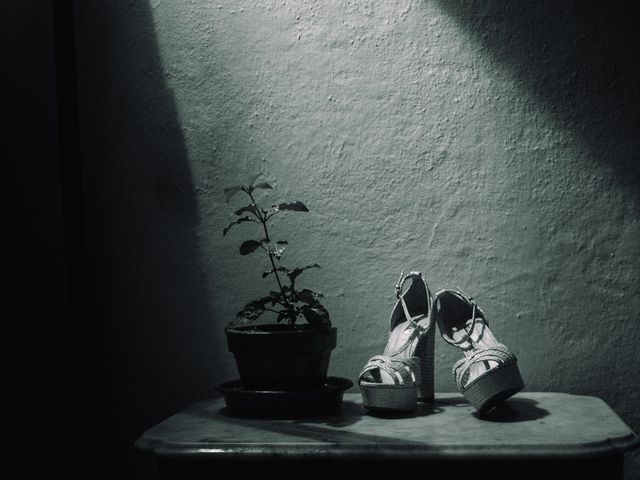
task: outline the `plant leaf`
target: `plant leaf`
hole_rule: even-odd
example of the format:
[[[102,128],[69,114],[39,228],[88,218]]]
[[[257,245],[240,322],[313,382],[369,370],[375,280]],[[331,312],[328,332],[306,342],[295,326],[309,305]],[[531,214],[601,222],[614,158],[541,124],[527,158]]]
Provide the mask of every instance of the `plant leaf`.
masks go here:
[[[239,253],[242,255],[246,255],[253,252],[254,251],[258,248],[260,247],[261,243],[257,241],[253,240],[249,240],[242,243],[242,244],[239,248]]]
[[[235,221],[231,222],[227,227],[223,229],[223,236],[225,236],[228,232],[234,225],[246,222],[254,222],[256,221],[251,218],[247,216],[239,218]]]
[[[316,329],[326,331],[331,325],[329,313],[320,303],[316,303],[313,305],[306,305],[302,307],[301,311],[303,315],[309,324]]]
[[[224,189],[224,197],[226,202],[228,203],[231,198],[238,192],[240,191],[244,191],[244,185],[237,185],[235,186],[229,187]]]
[[[253,215],[258,216],[258,212],[256,207],[255,204],[250,204],[248,205],[243,207],[239,209],[234,212],[235,215],[240,215],[245,212],[249,212],[255,214]]]
[[[279,207],[276,205],[273,206],[267,209],[262,209],[262,212],[265,218],[268,219],[274,215],[279,212]]]
[[[257,173],[259,174],[254,174],[250,179],[247,185],[242,185],[244,186],[246,191],[250,194],[253,192],[256,187],[254,184],[258,178],[262,176],[262,173]]]
[[[272,255],[278,259],[280,259],[285,249],[289,242],[283,241],[279,241],[274,244],[271,242],[264,240],[262,240],[261,244],[265,251],[271,255]]]
[[[244,318],[250,320],[254,320],[264,313],[264,308],[260,308],[259,306],[248,304],[244,309],[237,313],[236,318]]]
[[[311,305],[318,303],[318,298],[323,298],[323,295],[315,292],[309,289],[304,289],[298,292],[298,300],[304,303]]]
[[[276,271],[280,271],[283,272],[288,273],[288,269],[287,269],[284,267],[278,267],[278,268],[263,272],[262,277],[263,278],[267,277],[268,275],[272,274]]]
[[[280,311],[277,318],[277,322],[279,323],[284,320],[286,319],[290,320],[295,318],[296,314],[296,313],[289,310],[284,310]]]
[[[278,291],[271,291],[269,297],[264,297],[266,298],[270,298],[271,300],[271,305],[274,306],[282,297],[282,293]]]
[[[278,299],[282,295],[278,292],[273,292],[268,296],[262,297],[258,299],[254,300],[250,302],[245,305],[242,311],[238,312],[237,317],[245,318],[250,320],[254,320],[264,313],[267,304],[270,303],[273,305],[275,304],[276,298],[274,298],[274,294],[278,296]]]
[[[252,186],[253,189],[273,189],[273,188],[269,183],[263,182],[261,183],[259,183]]]
[[[262,176],[264,174],[260,173],[255,173],[250,179],[248,183],[248,185],[252,187],[256,180]]]
[[[231,198],[239,191],[244,191],[250,193],[256,188],[265,189],[272,189],[273,187],[266,182],[262,182],[254,185],[255,181],[264,174],[259,173],[252,176],[247,184],[235,185],[224,189],[224,193],[225,201],[228,203]]]
[[[281,203],[277,206],[279,210],[286,210],[299,211],[308,212],[309,211],[307,207],[303,203],[299,201],[294,201],[296,202],[282,203]]]
[[[243,310],[238,313],[236,317],[241,317],[253,320],[257,318],[264,313],[267,304],[271,303],[272,307],[282,295],[280,292],[271,291],[268,296],[262,297],[252,301],[248,303],[244,306]]]

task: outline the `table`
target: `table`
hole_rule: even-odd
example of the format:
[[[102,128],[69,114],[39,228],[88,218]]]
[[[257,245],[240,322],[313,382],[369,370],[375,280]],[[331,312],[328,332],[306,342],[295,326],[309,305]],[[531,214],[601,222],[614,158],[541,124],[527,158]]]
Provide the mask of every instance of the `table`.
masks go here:
[[[623,478],[623,453],[636,448],[640,442],[637,436],[603,400],[594,397],[542,392],[521,392],[487,414],[480,416],[460,394],[438,393],[434,405],[422,405],[413,414],[382,417],[369,415],[362,406],[360,394],[346,393],[339,411],[296,419],[262,419],[240,418],[227,412],[223,398],[203,400],[174,415],[146,431],[135,443],[138,448],[156,456],[160,478],[213,478],[222,471],[242,475],[266,476],[271,468],[278,480],[320,475],[371,479],[376,478],[394,479],[425,478],[435,475],[451,478],[479,479],[566,478]]]

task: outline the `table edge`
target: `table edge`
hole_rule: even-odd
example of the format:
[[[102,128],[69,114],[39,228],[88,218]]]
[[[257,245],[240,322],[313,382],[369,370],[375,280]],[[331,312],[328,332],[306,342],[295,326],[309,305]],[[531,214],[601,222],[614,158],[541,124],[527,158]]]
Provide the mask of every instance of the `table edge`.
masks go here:
[[[393,444],[338,444],[330,442],[262,444],[218,443],[203,444],[185,443],[170,443],[143,435],[135,443],[135,448],[166,458],[183,458],[187,459],[204,458],[212,460],[268,460],[277,457],[281,459],[300,460],[320,459],[369,460],[373,458],[404,460],[453,460],[457,459],[490,460],[513,459],[531,460],[552,459],[581,459],[617,455],[636,449],[640,444],[640,439],[634,432],[622,437],[581,444],[535,445],[521,445],[497,449],[493,446],[473,445],[443,445],[433,449],[421,445],[396,449]]]
[[[367,443],[357,444],[330,442],[281,443],[277,444],[259,443],[254,444],[222,442],[218,443],[213,442],[207,443],[168,442],[153,435],[151,429],[143,433],[134,443],[136,449],[167,458],[205,458],[213,460],[268,460],[275,457],[294,460],[299,459],[371,460],[373,457],[383,459],[416,460],[484,459],[488,460],[513,459],[580,459],[611,456],[634,450],[640,446],[640,437],[631,430],[624,435],[613,438],[604,438],[598,441],[572,444],[565,443],[550,445],[518,445],[513,447],[506,445],[498,449],[494,446],[450,444],[431,448],[427,445],[403,446],[400,450],[393,444]],[[195,403],[191,407],[204,402],[223,402],[223,398],[208,398]],[[573,396],[577,395],[560,392],[525,392],[536,395],[537,393]],[[436,393],[436,399],[445,397],[456,396],[454,392]],[[579,396],[595,398],[617,415],[605,401],[598,397],[586,395]]]

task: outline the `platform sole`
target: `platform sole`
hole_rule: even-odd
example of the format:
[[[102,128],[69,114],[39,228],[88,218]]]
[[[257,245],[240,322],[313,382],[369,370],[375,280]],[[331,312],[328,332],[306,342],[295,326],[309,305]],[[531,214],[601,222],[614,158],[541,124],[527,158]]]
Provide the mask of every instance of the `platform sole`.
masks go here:
[[[414,386],[404,386],[377,384],[370,385],[362,384],[361,387],[363,405],[366,409],[376,411],[410,412],[416,409],[418,397],[418,389]]]
[[[471,382],[462,392],[468,401],[481,413],[485,412],[498,405],[524,388],[524,383],[515,360],[491,370]]]

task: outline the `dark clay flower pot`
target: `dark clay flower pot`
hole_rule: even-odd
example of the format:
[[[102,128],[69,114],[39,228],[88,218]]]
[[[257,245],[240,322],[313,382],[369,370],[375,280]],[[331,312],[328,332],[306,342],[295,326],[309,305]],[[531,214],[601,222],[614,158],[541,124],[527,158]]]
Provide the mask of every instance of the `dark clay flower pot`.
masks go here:
[[[320,388],[325,385],[331,352],[336,347],[337,331],[335,326],[326,331],[319,331],[305,324],[293,326],[283,325],[259,325],[227,328],[226,332],[229,350],[234,354],[241,381],[244,388],[254,390],[294,390]]]

